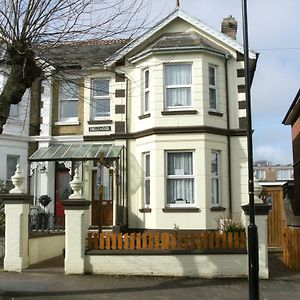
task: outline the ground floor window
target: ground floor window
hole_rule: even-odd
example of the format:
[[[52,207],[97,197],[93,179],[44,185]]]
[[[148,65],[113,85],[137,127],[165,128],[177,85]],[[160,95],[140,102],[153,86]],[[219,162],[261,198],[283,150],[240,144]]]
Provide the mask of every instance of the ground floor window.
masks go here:
[[[146,207],[150,205],[150,155],[149,153],[145,153],[144,156],[144,202]]]
[[[212,206],[217,207],[215,206],[220,206],[220,171],[219,173],[220,165],[220,152],[215,150],[214,149],[211,153],[211,166],[212,186]]]
[[[170,151],[166,151],[166,175],[167,173],[166,184],[167,204],[171,206],[182,206],[189,205],[194,203],[194,186],[193,163],[193,151],[175,151],[177,152]]]

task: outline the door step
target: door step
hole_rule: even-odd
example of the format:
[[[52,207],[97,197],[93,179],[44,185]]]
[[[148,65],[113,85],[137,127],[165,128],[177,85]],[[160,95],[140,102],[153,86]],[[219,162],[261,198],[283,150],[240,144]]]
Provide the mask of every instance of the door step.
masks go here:
[[[102,226],[102,232],[112,232],[113,230],[113,226]],[[88,230],[89,231],[99,231],[99,226],[90,226]]]

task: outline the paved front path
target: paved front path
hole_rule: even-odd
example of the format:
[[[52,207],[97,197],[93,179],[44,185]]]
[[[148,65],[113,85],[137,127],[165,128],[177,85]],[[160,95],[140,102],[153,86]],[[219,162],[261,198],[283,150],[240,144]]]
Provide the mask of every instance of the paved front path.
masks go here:
[[[145,277],[117,277],[87,275],[83,276],[65,276],[61,274],[27,273],[18,274],[14,273],[0,272],[0,289],[5,290],[6,299],[140,299],[182,299],[224,299],[237,300],[248,299],[248,284],[246,280],[236,279],[201,279],[179,278]],[[272,300],[281,299],[299,299],[300,291],[300,281],[267,280],[269,281],[260,281],[261,299],[268,299]]]

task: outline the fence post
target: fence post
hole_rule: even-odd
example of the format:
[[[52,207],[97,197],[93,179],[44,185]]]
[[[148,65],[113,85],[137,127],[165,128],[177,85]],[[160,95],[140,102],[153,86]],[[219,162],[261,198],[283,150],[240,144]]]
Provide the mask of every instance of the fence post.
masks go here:
[[[29,207],[32,203],[33,197],[24,193],[22,186],[24,179],[21,175],[21,172],[18,165],[14,176],[12,176],[12,181],[15,187],[15,188],[11,190],[9,194],[0,195],[5,205],[5,246],[4,269],[6,271],[11,271],[20,272],[28,266],[29,260],[28,223]]]
[[[268,214],[271,206],[261,203],[255,203],[255,215],[256,223],[258,231],[258,239],[259,261],[259,278],[269,278],[268,259],[268,222],[267,224],[268,218]],[[249,204],[242,206],[242,208],[246,216],[246,228],[249,223]]]
[[[73,181],[70,182],[70,185],[74,192],[67,200],[63,201],[63,203],[65,210],[65,264],[64,266],[65,274],[83,274],[85,271],[85,250],[86,246],[87,224],[87,220],[86,213],[89,208],[91,202],[84,199],[81,193],[82,183],[79,179],[78,169],[76,169]]]

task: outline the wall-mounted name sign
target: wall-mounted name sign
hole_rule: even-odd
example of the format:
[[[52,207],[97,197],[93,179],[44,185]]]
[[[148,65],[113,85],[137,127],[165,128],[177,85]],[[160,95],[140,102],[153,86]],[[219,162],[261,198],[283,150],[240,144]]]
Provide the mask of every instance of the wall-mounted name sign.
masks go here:
[[[89,127],[89,132],[104,132],[111,131],[111,126],[97,126],[93,127]]]

